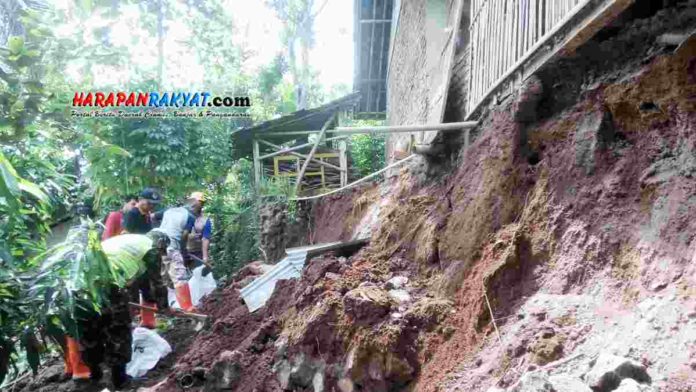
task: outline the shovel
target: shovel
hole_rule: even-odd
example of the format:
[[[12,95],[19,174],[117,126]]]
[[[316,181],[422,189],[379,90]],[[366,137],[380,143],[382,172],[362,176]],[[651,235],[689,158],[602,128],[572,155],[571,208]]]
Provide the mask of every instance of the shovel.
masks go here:
[[[141,305],[133,302],[129,302],[129,306],[139,309],[151,311],[157,313],[174,317],[185,318],[190,318],[205,322],[208,320],[208,316],[201,314],[169,309],[165,310]]]
[[[210,272],[212,268],[211,264],[194,255],[190,254],[188,256],[190,257],[194,260],[206,266],[203,270],[202,272],[202,276],[207,276]]]

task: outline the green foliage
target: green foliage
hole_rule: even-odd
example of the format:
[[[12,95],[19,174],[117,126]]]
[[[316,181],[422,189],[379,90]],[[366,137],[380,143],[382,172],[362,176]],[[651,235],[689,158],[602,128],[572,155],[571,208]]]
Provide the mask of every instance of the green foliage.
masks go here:
[[[381,169],[385,166],[386,158],[386,138],[385,134],[356,134],[351,136],[348,142],[348,151],[352,166],[357,176],[363,177]],[[357,120],[349,123],[347,126],[363,127],[384,125],[382,120]]]
[[[99,234],[94,223],[85,220],[81,225],[70,230],[65,241],[54,246],[45,253],[37,257],[38,270],[28,281],[27,298],[34,302],[34,306],[41,309],[40,313],[33,315],[36,324],[44,328],[51,326],[57,327],[73,336],[80,337],[74,321],[78,313],[100,311],[101,307],[108,304],[108,289],[112,283],[115,283],[111,265],[102,251]]]
[[[315,106],[346,92],[345,86],[325,92],[307,63],[306,50],[312,46],[312,0],[285,0],[274,4],[291,15],[285,31],[286,50],[300,42],[302,67],[298,66],[293,49],[277,57],[257,74],[249,74],[247,64],[251,51],[247,44],[229,38],[235,27],[232,16],[221,1],[144,1],[84,0],[66,3],[65,8],[45,8],[41,14],[26,12],[11,15],[12,32],[23,35],[11,37],[0,51],[0,386],[10,371],[16,377],[20,359],[35,371],[49,340],[62,346],[65,332],[79,336],[75,320],[81,312],[95,311],[106,305],[105,287],[112,279],[94,224],[86,221],[80,230],[71,231],[66,241],[46,251],[46,238],[57,219],[67,215],[75,204],[93,198],[100,213],[121,204],[122,195],[136,193],[146,186],[160,187],[170,203],[193,190],[207,190],[211,198],[206,210],[214,220],[213,256],[217,276],[228,275],[258,256],[258,205],[260,198],[253,187],[251,162],[231,162],[230,130],[249,123],[243,120],[72,118],[69,112],[74,91],[201,89],[221,95],[251,95],[254,120],[264,120],[296,110],[296,82],[305,87],[308,106]],[[176,76],[189,70],[165,69],[164,77],[152,80],[166,60],[157,52],[157,61],[139,61],[135,48],[156,48],[156,38],[162,33],[157,20],[160,15],[167,25],[179,20],[188,25],[193,33],[183,41],[204,72],[201,84],[181,86]],[[142,29],[143,34],[134,34],[130,44],[117,45],[112,26],[124,18]],[[276,181],[261,184],[261,194],[285,200],[292,199],[293,185]],[[120,75],[109,83],[94,83],[100,75]],[[294,215],[295,203],[290,203],[290,215]],[[77,73],[79,81],[66,78]],[[71,33],[59,35],[67,26]],[[116,80],[129,80],[127,85]]]
[[[252,180],[253,166],[250,161],[242,159],[234,164],[225,181],[214,189],[206,206],[206,213],[210,214],[214,223],[214,232],[211,251],[214,262],[216,276],[229,276],[248,262],[258,258],[258,220],[257,197]]]

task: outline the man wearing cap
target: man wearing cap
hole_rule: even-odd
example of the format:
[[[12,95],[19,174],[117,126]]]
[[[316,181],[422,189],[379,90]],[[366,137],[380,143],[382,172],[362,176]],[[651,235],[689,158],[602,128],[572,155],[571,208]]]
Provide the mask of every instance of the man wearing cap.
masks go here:
[[[209,264],[209,253],[210,243],[212,236],[212,225],[211,221],[207,216],[203,214],[203,209],[206,199],[203,192],[193,192],[189,197],[191,210],[195,218],[194,226],[188,237],[187,250],[189,255],[201,260],[205,265]],[[199,260],[193,259],[191,264],[197,268],[200,264]]]
[[[155,206],[161,202],[161,195],[155,190],[151,188],[147,188],[142,191],[136,207],[130,209],[123,217],[123,227],[124,233],[137,234],[146,234],[152,229],[152,225],[150,216]]]

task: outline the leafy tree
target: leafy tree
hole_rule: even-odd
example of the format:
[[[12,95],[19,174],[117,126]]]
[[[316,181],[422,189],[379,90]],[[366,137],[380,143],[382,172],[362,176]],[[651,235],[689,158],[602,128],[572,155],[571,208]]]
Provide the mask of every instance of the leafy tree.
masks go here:
[[[352,162],[352,167],[355,171],[357,176],[362,177],[370,174],[381,169],[385,166],[386,146],[386,136],[383,134],[357,134],[351,136],[348,142],[348,149],[349,157]],[[376,126],[383,125],[383,120],[356,120],[350,122],[349,126],[363,127],[368,126]]]

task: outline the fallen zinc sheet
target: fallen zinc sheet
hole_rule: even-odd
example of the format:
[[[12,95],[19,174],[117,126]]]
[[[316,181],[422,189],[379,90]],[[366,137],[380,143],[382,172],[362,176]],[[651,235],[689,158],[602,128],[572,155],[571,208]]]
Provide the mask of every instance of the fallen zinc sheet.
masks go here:
[[[367,239],[361,239],[343,243],[339,242],[327,243],[295,248],[290,248],[286,249],[287,256],[277,264],[269,271],[265,273],[240,290],[241,295],[250,312],[253,312],[262,307],[263,307],[272,294],[277,281],[284,279],[300,278],[307,256],[314,256],[327,251],[344,249],[349,248],[358,248],[367,243]]]

